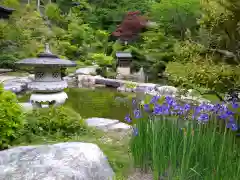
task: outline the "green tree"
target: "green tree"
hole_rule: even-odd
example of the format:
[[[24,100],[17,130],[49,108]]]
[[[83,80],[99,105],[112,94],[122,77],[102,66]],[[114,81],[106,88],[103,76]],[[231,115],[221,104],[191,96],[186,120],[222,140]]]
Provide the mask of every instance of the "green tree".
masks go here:
[[[0,67],[12,67],[13,63],[18,59],[25,58],[31,56],[35,56],[41,46],[51,34],[42,18],[38,12],[34,11],[33,7],[27,6],[19,6],[10,18],[9,20],[1,20],[0,31],[0,37],[1,35],[0,44],[0,60],[1,58]]]
[[[201,25],[200,37],[201,41],[206,47],[213,52],[216,52],[223,55],[228,60],[233,59],[239,63],[238,59],[240,54],[240,33],[239,29],[240,25],[240,2],[236,0],[227,0],[223,1],[217,0],[207,0],[203,2],[203,12],[202,17],[199,21]]]
[[[188,29],[194,33],[196,32],[198,26],[197,21],[197,17],[198,19],[201,14],[200,13],[200,1],[198,0],[162,0],[159,2],[157,2],[153,4],[150,10],[149,14],[153,21],[157,22],[165,31],[168,34],[173,35],[182,39],[182,41],[185,37],[185,33]]]

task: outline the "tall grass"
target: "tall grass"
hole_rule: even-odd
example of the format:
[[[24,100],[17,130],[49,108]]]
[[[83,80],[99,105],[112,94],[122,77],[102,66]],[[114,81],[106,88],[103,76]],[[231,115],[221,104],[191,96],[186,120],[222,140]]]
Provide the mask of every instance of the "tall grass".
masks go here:
[[[130,146],[135,165],[137,167],[147,170],[151,169],[154,175],[154,179],[158,180],[159,178],[170,179],[170,180],[177,179],[183,180],[192,179],[217,180],[239,179],[240,175],[240,152],[236,143],[236,137],[223,123],[219,123],[220,120],[215,116],[211,116],[207,123],[201,123],[197,120],[192,120],[185,118],[185,120],[180,120],[178,116],[172,114],[164,115],[156,114],[150,117],[143,112],[142,115],[136,123],[136,127],[137,132],[132,138]]]

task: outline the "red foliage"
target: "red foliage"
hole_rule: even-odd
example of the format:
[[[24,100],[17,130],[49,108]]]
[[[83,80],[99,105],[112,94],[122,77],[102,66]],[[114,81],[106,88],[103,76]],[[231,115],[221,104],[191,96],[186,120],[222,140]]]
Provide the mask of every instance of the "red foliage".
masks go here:
[[[133,12],[128,12],[120,25],[118,25],[116,30],[112,33],[112,35],[120,39],[120,40],[127,41],[134,39],[146,26],[148,20],[143,15],[142,17],[140,11],[135,11]]]

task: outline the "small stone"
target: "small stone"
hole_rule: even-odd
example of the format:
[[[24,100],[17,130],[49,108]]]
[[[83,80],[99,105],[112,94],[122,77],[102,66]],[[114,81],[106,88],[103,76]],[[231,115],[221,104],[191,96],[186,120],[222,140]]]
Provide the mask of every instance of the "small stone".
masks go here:
[[[79,75],[77,74],[91,75],[92,73],[96,73],[96,69],[99,67],[95,66],[90,66],[88,67],[80,68],[76,70],[75,74],[76,74]]]
[[[116,124],[120,121],[119,120],[115,120],[111,119],[102,118],[92,117],[94,118],[89,118],[85,120],[88,126],[97,128],[103,130],[107,130],[109,126]]]
[[[109,130],[123,131],[130,130],[132,127],[129,125],[125,123],[120,122],[120,123],[115,124],[108,127]]]

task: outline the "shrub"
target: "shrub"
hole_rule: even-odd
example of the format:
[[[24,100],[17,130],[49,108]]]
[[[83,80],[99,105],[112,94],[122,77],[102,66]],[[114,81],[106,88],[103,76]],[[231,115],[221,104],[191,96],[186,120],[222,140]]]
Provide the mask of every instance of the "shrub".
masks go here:
[[[19,135],[19,131],[23,130],[24,122],[24,114],[21,107],[18,103],[17,99],[14,93],[7,91],[3,90],[3,88],[1,85],[0,90],[0,149],[4,149],[7,148],[12,145],[13,140],[17,138]]]
[[[169,80],[173,85],[178,86],[193,87],[191,86],[198,87],[202,87],[220,92],[227,92],[229,88],[232,88],[239,87],[240,83],[240,72],[238,71],[239,67],[233,67],[229,65],[219,64],[215,64],[208,62],[197,62],[199,63],[193,62],[188,62],[184,64],[177,62],[173,62],[168,64],[166,71]]]
[[[72,135],[70,134],[82,133],[86,130],[86,126],[83,119],[82,119],[80,115],[73,110],[69,108],[64,107],[60,106],[62,107],[52,108],[46,108],[36,109],[32,112],[27,115],[27,123],[24,131],[25,135],[29,134],[39,135],[44,134],[42,135],[53,134],[58,133],[65,136]]]

